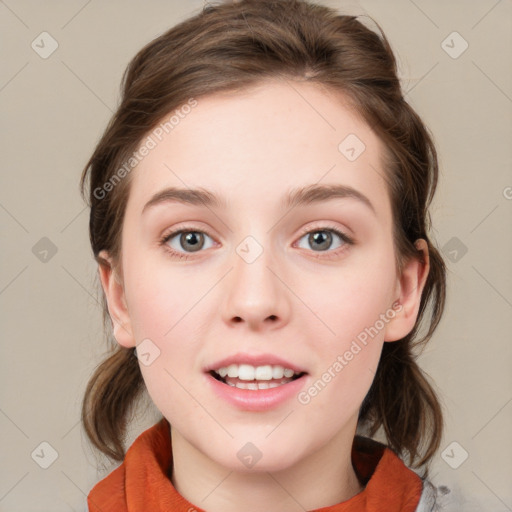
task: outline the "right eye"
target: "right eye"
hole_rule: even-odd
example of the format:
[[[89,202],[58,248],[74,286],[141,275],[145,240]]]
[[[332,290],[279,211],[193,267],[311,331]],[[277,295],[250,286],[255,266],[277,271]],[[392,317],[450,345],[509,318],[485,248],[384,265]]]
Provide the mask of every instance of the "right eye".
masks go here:
[[[162,238],[160,242],[161,245],[165,245],[167,250],[174,256],[182,258],[192,253],[201,251],[201,249],[210,248],[213,244],[205,247],[205,238],[212,238],[203,231],[197,230],[191,227],[185,227],[165,234]]]

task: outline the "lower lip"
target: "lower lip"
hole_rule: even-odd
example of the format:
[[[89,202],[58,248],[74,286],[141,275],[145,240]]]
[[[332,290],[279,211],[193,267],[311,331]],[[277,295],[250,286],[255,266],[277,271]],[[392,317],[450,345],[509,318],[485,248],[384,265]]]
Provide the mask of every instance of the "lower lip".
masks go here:
[[[207,379],[214,392],[221,398],[239,409],[249,411],[263,411],[275,408],[298,394],[304,385],[305,375],[287,383],[274,388],[255,390],[242,389],[228,385],[216,379],[209,374],[206,374]]]

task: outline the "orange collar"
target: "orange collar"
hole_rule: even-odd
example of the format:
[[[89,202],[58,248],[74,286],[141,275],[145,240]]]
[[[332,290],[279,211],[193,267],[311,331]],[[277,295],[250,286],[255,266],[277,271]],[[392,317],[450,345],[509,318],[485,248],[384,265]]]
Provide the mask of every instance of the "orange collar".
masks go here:
[[[150,510],[154,512],[174,511],[173,512],[204,511],[188,501],[177,492],[167,474],[172,462],[170,426],[165,417],[142,433],[133,443],[127,452],[123,463],[106,477],[95,485],[88,495],[89,512],[144,512]],[[411,512],[416,511],[422,490],[422,481],[416,473],[407,467],[397,455],[384,445],[371,439],[355,435],[352,450],[352,461],[354,468],[365,488],[361,492],[344,502],[312,511],[317,512]]]

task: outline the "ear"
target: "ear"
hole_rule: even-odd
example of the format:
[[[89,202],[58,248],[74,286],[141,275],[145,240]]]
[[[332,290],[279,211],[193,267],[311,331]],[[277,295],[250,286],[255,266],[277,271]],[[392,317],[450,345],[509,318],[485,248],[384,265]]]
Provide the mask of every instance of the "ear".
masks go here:
[[[120,345],[126,348],[130,348],[136,346],[132,331],[130,318],[127,307],[124,293],[124,289],[121,278],[119,277],[110,257],[106,251],[101,251],[99,255],[99,262],[98,271],[102,286],[108,305],[108,310],[113,326],[114,337]]]
[[[386,327],[385,340],[390,342],[399,340],[403,338],[412,331],[416,322],[421,301],[422,294],[427,278],[429,271],[429,255],[427,242],[423,239],[418,239],[414,245],[418,251],[418,255],[412,258],[406,263],[398,280],[397,286],[398,294],[395,302],[393,308],[395,315],[388,323]]]

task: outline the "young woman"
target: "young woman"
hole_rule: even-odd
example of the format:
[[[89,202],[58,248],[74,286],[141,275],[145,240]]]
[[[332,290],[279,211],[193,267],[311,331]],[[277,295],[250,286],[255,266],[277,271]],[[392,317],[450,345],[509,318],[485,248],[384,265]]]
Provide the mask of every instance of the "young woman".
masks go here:
[[[441,317],[445,298],[445,266],[429,237],[429,206],[437,184],[437,153],[427,129],[401,93],[394,56],[386,39],[354,18],[302,0],[244,0],[210,6],[151,42],[136,55],[124,75],[122,102],[83,172],[82,187],[90,202],[90,237],[115,341],[110,356],[96,369],[84,396],[82,419],[87,436],[98,449],[122,464],[92,489],[88,497],[89,511],[340,511],[433,511],[436,491],[428,479],[428,464],[441,443],[443,419],[436,393],[416,363],[414,347],[429,340]],[[136,439],[126,453],[123,440],[130,411],[145,388],[163,418]],[[381,426],[387,444],[370,439]]]

